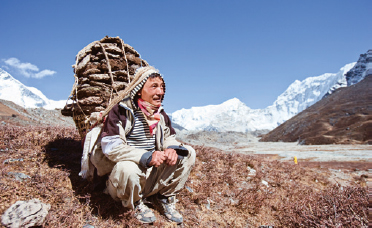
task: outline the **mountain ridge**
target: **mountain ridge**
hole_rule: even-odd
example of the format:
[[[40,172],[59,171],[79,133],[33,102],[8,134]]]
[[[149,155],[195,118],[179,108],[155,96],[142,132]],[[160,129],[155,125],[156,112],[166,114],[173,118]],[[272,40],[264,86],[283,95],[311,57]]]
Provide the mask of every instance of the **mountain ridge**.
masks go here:
[[[324,98],[328,96],[338,89],[344,87],[357,83],[364,78],[367,73],[372,70],[372,50],[368,50],[366,54],[361,54],[357,62],[347,64],[341,68],[337,73],[326,73],[319,76],[309,77],[301,81],[296,80],[269,106],[263,109],[251,109],[236,97],[228,100],[218,105],[209,105],[201,107],[193,107],[189,109],[181,109],[169,114],[173,123],[179,130],[198,131],[216,131],[225,132],[229,131],[244,132],[267,132],[274,129],[287,120]],[[28,87],[12,77],[9,73],[0,68],[0,99],[9,100],[25,108],[41,108],[48,109],[63,108],[66,103],[66,100],[56,101],[50,100],[37,89],[32,87]]]
[[[307,109],[301,112],[262,137],[260,141],[265,142],[276,142],[280,141],[287,142],[294,142],[298,141],[301,144],[313,145],[326,144],[372,144],[372,89],[372,73],[358,83],[347,87],[338,89],[332,94],[321,100]]]
[[[312,105],[337,89],[348,85],[345,76],[346,73],[355,66],[356,62],[347,64],[336,73],[326,73],[319,76],[309,77],[302,81],[296,80],[281,94],[273,104],[263,109],[251,109],[242,102],[235,98],[229,100],[219,105],[211,105],[200,107],[193,107],[189,109],[181,109],[170,114],[173,123],[175,123],[190,131],[204,130],[223,131],[221,132],[232,131],[243,132],[270,131],[293,116]],[[230,105],[235,99],[234,102],[240,104],[240,110],[238,111]],[[224,121],[230,122],[226,125]]]

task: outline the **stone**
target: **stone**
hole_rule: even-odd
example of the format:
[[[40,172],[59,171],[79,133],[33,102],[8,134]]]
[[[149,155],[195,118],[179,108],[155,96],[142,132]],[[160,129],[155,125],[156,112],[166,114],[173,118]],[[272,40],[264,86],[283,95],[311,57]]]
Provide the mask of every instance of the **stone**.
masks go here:
[[[256,174],[256,170],[248,166],[247,169],[249,171],[248,176],[255,176]]]
[[[8,172],[7,175],[10,176],[14,177],[17,181],[23,181],[27,179],[30,179],[31,177],[23,173],[15,172]]]
[[[5,211],[2,217],[2,224],[8,227],[12,228],[25,227],[42,226],[45,219],[51,206],[47,204],[42,203],[39,199],[34,199],[27,201],[18,201]]]
[[[262,180],[261,183],[263,184],[267,187],[269,187],[268,182],[264,180]]]
[[[211,209],[210,204],[210,202],[208,198],[207,200],[207,204],[204,204],[207,209],[210,210]]]
[[[3,164],[7,164],[13,162],[20,161],[18,162],[23,162],[23,159],[22,158],[18,159],[13,159],[12,158],[4,160]]]
[[[187,186],[185,187],[191,194],[193,192],[193,188],[192,190],[191,188]]]

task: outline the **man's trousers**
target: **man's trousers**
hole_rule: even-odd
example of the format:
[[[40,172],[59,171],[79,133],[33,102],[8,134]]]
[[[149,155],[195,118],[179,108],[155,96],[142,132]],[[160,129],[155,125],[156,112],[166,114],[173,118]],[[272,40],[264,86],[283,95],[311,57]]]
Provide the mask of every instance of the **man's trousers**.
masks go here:
[[[196,156],[195,151],[191,146],[184,145],[189,151],[188,156],[182,159],[177,161],[176,165],[170,166],[163,164],[158,167],[153,167],[146,169],[143,168],[134,162],[130,161],[123,161],[116,163],[106,183],[106,193],[110,194],[113,199],[122,201],[123,206],[129,208],[134,208],[134,203],[139,200],[158,193],[167,197],[172,196],[182,190],[193,166],[194,165]]]

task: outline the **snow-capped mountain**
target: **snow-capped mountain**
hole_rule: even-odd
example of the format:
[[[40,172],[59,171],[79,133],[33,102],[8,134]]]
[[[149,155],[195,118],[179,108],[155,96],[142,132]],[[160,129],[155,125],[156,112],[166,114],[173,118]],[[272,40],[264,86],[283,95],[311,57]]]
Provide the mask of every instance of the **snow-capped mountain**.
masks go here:
[[[347,86],[349,86],[357,83],[363,79],[364,79],[366,75],[368,75],[372,73],[372,48],[365,53],[366,54],[361,54],[358,60],[358,61],[352,69],[346,74]]]
[[[19,105],[25,108],[42,108],[51,110],[57,108],[61,109],[66,105],[66,100],[56,101],[48,99],[41,91],[33,87],[28,87],[24,85],[19,81],[12,77],[9,73],[4,70],[0,68],[0,99],[11,101],[18,105]]]
[[[190,109],[182,109],[175,112],[171,114],[172,122],[175,123],[188,130],[196,130],[219,131],[234,131],[245,132],[247,128],[247,113],[253,111],[237,98],[233,98],[219,105],[210,105],[202,107],[193,107]]]
[[[272,130],[284,122],[313,104],[320,100],[325,96],[330,94],[336,89],[354,84],[360,81],[364,78],[368,71],[372,71],[372,50],[369,50],[366,55],[362,55],[358,62],[347,64],[336,73],[326,73],[322,75],[314,77],[309,77],[302,81],[297,80],[290,85],[285,92],[281,94],[273,104],[264,109],[251,109],[238,99],[234,98],[219,105],[210,105],[202,107],[193,107],[190,109],[181,109],[171,114],[172,122],[176,123],[187,130],[194,130],[198,131],[203,130],[211,130],[224,132],[228,131],[247,132],[261,130]],[[346,76],[349,71],[353,71],[353,75]]]

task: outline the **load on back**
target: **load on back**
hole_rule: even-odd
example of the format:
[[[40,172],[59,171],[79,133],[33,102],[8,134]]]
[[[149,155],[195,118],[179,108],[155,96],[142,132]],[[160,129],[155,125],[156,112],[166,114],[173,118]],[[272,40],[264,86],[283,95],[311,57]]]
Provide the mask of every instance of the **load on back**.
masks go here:
[[[147,62],[140,58],[140,54],[132,47],[118,37],[106,37],[99,41],[95,41],[91,43],[77,53],[75,66],[73,64],[75,81],[70,95],[68,99],[68,103],[60,112],[65,116],[72,116],[81,137],[83,140],[89,130],[96,121],[106,115],[112,107],[116,103],[124,96],[134,78],[135,71],[142,66],[148,66]]]

